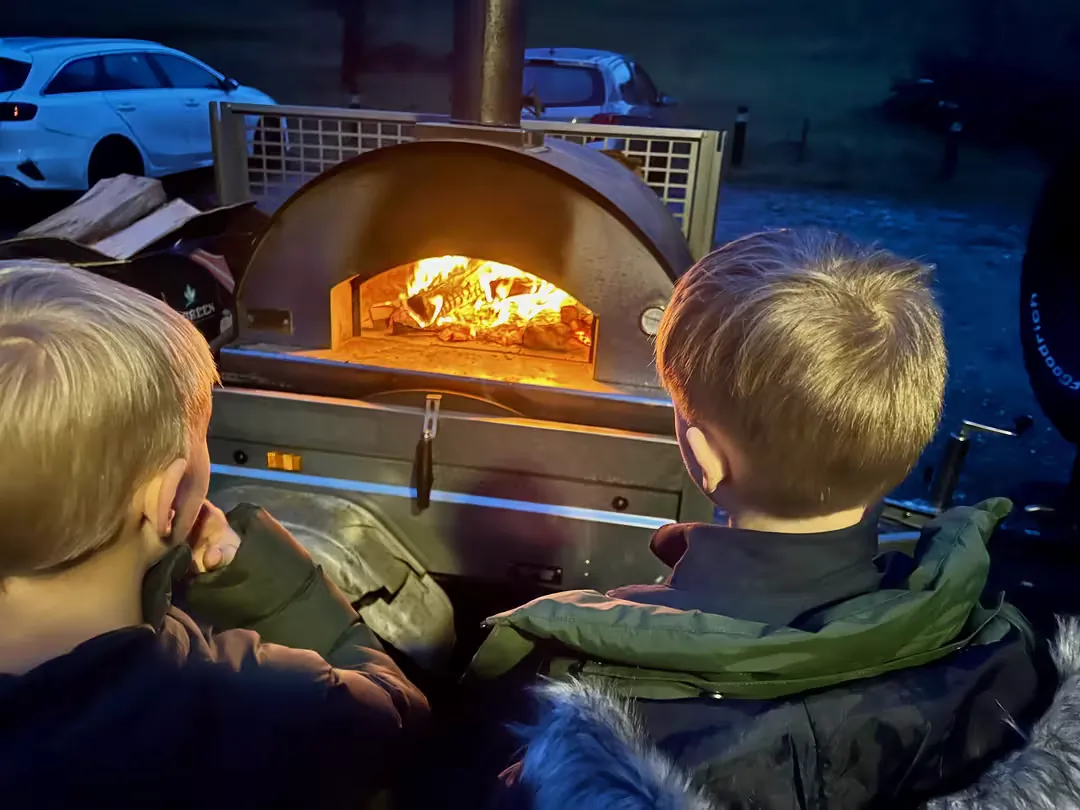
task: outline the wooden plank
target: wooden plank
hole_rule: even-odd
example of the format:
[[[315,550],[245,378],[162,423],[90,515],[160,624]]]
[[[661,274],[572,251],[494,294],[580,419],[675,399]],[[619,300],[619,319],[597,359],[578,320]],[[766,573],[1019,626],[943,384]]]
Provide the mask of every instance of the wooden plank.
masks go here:
[[[99,182],[76,202],[22,232],[20,236],[47,236],[67,239],[84,244],[92,244],[128,226],[164,204],[166,197],[162,184],[157,179],[125,175],[121,175]]]
[[[177,229],[186,222],[199,215],[200,211],[182,199],[177,198],[124,229],[92,245],[95,250],[119,260],[127,260],[165,235]]]

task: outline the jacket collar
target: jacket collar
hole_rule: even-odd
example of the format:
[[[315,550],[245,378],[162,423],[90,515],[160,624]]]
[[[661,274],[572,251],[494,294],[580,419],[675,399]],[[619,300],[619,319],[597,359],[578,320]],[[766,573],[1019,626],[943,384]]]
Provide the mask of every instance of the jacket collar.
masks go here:
[[[879,588],[881,575],[874,561],[877,551],[876,512],[872,512],[854,527],[812,534],[786,534],[746,530],[707,524],[684,524],[661,527],[651,545],[656,556],[674,566],[668,586],[679,593],[679,606],[766,624],[789,624],[805,613]]]
[[[931,662],[965,646],[993,643],[1027,624],[1004,605],[984,607],[980,604],[990,564],[985,542],[1012,506],[1006,499],[992,499],[971,507],[955,507],[925,526],[910,566],[889,588],[872,590],[820,608],[792,625],[780,626],[661,603],[655,604],[589,591],[561,592],[487,619],[492,631],[473,659],[471,672],[482,679],[502,676],[523,661],[540,645],[566,653],[552,657],[549,669],[555,673],[560,660],[576,671],[619,679],[629,694],[657,699],[700,696],[704,692],[759,699],[782,697]]]

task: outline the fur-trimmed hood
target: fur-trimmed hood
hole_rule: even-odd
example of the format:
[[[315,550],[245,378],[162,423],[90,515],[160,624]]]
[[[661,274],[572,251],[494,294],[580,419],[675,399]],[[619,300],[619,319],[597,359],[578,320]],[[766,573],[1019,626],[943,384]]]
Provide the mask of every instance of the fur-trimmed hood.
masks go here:
[[[1060,682],[1050,707],[1030,731],[1022,748],[996,764],[969,789],[959,794],[930,803],[927,810],[1080,810],[1080,618],[1071,618],[1061,622],[1058,636],[1052,653],[1060,676]]]
[[[516,728],[527,747],[518,768],[517,780],[533,794],[532,810],[724,810],[693,786],[692,778],[650,744],[642,724],[631,703],[592,683],[572,680],[546,684],[537,690],[541,708],[537,724]],[[994,765],[974,786],[959,794],[931,802],[925,810],[1080,810],[1080,617],[1062,621],[1053,655],[1062,679],[1050,708],[1031,730],[1024,747]]]
[[[517,779],[534,797],[532,810],[714,810],[714,805],[693,786],[691,779],[650,743],[639,716],[629,702],[592,683],[572,680],[547,684],[536,690],[542,706],[538,723],[515,728],[527,744]]]

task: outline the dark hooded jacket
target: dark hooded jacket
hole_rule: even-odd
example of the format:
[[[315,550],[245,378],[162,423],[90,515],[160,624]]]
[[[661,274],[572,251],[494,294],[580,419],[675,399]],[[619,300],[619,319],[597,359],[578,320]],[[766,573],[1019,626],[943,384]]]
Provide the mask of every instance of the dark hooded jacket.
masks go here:
[[[243,542],[231,565],[195,579],[185,595],[191,614],[219,630],[212,632],[169,603],[172,581],[191,563],[188,549],[174,549],[147,577],[144,590],[146,624],[101,635],[21,676],[0,675],[0,806],[7,808],[175,808],[183,810],[358,807],[390,780],[392,768],[429,712],[425,699],[383,651],[377,639],[296,541],[264,511],[244,504],[228,514]]]
[[[517,789],[528,792],[533,810],[721,810],[731,805],[711,799],[685,770],[655,747],[633,702],[621,697],[600,683],[571,680],[544,685],[536,691],[539,721],[517,729],[528,747],[516,771]],[[969,787],[957,793],[925,802],[923,810],[1075,810],[1080,807],[1080,619],[1063,621],[1053,652],[1061,681],[1049,708],[1026,735],[1004,715],[1001,724],[1021,742],[1018,749],[994,764]]]
[[[647,748],[632,749],[630,727],[640,730],[721,807],[737,810],[851,810],[910,807],[968,784],[992,762],[1021,741],[1010,721],[1030,723],[1042,682],[1027,622],[997,596],[982,599],[990,562],[985,543],[1010,506],[1006,500],[953,509],[926,528],[912,558],[886,555],[873,560],[873,526],[795,538],[745,535],[707,527],[680,527],[684,544],[669,584],[622,589],[607,596],[592,592],[556,594],[491,619],[493,631],[473,662],[477,675],[510,677],[523,672],[601,684],[601,693],[551,686],[540,726],[525,726],[526,754],[505,775],[500,807],[547,808],[543,795],[557,796],[562,809],[606,807],[597,796],[575,805],[570,786],[592,784],[575,765],[565,772],[549,765],[583,745],[596,756],[633,749],[653,773],[674,773]],[[633,700],[635,721],[593,723],[603,734],[579,733],[585,718],[604,718],[603,693]],[[612,784],[634,784],[625,766]],[[656,808],[683,806],[669,803],[654,789]],[[715,558],[700,548],[715,539]],[[774,557],[768,550],[773,541],[784,553]],[[531,804],[534,787],[541,804]]]

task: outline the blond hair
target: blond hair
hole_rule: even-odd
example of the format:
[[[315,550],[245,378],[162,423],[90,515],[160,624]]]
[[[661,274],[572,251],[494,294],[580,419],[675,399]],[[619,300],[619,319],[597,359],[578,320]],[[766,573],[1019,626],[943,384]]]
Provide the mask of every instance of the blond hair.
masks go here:
[[[747,460],[747,470],[731,483],[744,507],[774,516],[792,518],[820,516],[874,503],[904,479],[934,435],[940,419],[946,375],[946,358],[940,313],[928,284],[929,267],[882,250],[859,248],[837,234],[779,231],[748,236],[719,249],[700,261],[680,279],[662,322],[656,345],[657,366],[663,383],[685,418],[726,435]]]
[[[83,559],[118,536],[137,488],[176,459],[187,456],[191,434],[207,416],[217,372],[207,342],[190,322],[163,302],[115,281],[66,266],[44,262],[0,262],[0,444],[4,462],[0,477],[0,579],[50,570]]]

